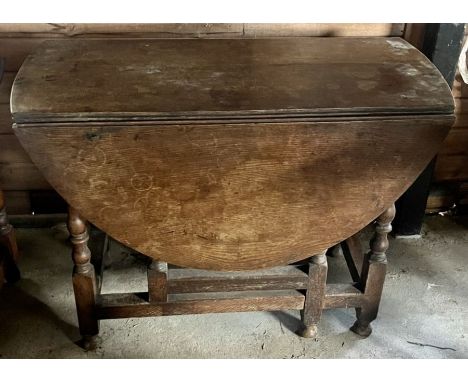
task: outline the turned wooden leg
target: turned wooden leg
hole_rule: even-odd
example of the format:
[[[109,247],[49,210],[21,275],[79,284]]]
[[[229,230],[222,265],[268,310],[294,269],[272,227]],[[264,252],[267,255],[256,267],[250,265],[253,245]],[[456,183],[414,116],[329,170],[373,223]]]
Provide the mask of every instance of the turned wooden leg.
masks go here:
[[[300,334],[302,337],[309,338],[315,337],[317,333],[317,326],[320,320],[322,312],[325,293],[328,267],[327,262],[326,251],[321,254],[317,255],[311,257],[309,265],[309,279],[304,307],[302,314],[302,319],[304,328]]]
[[[168,270],[168,266],[166,262],[156,260],[152,260],[151,264],[149,266],[147,271],[148,287],[148,294],[149,302],[167,302],[167,286]]]
[[[91,259],[91,253],[87,244],[89,237],[86,222],[73,207],[69,207],[68,227],[70,234],[70,239],[73,247],[72,256],[74,264],[73,275],[73,283],[77,312],[80,331],[82,337],[82,346],[87,350],[93,350],[96,346],[96,342],[99,331],[99,324],[95,314],[96,292],[96,277],[94,268],[90,261]]]
[[[372,331],[370,324],[377,316],[378,311],[385,278],[387,261],[386,254],[389,245],[388,238],[388,233],[392,231],[391,223],[395,215],[395,206],[393,205],[377,218],[376,222],[374,235],[370,242],[370,251],[366,256],[364,260],[361,276],[361,289],[365,295],[364,303],[361,307],[356,309],[357,316],[357,320],[352,327],[351,330],[362,337],[366,337],[370,335]]]
[[[0,252],[2,252],[2,261],[3,275],[0,281],[0,285],[5,280],[10,283],[14,283],[20,279],[20,273],[16,264],[19,258],[19,253],[13,228],[9,223],[5,207],[3,192],[0,189]]]

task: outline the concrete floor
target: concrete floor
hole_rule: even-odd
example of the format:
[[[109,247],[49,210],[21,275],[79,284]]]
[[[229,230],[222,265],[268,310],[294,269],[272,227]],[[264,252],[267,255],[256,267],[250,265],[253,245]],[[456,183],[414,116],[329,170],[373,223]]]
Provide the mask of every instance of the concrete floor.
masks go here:
[[[17,234],[23,257],[20,264],[23,278],[17,285],[4,287],[0,293],[0,357],[7,358],[468,358],[468,220],[437,216],[426,218],[423,239],[390,240],[389,267],[379,317],[373,324],[374,332],[369,338],[363,340],[348,330],[354,321],[354,311],[345,309],[326,311],[322,317],[318,338],[314,340],[300,338],[293,333],[299,326],[299,313],[295,311],[216,314],[116,320],[102,321],[101,326],[102,343],[96,351],[86,352],[73,343],[79,339],[70,275],[72,267],[66,233],[61,226],[48,229],[18,229]],[[113,261],[106,271],[103,292],[136,291],[145,289],[145,270],[142,260],[121,251],[113,251]],[[329,259],[329,277],[332,281],[348,278],[342,257]]]

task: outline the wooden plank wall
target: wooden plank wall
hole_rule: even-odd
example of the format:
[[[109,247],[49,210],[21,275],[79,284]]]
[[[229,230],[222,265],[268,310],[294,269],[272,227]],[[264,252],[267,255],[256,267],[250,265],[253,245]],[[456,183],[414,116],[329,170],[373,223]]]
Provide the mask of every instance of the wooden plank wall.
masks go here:
[[[10,214],[28,214],[34,212],[56,212],[63,208],[63,204],[29,159],[12,132],[9,99],[11,85],[18,70],[26,56],[39,44],[46,39],[79,38],[225,38],[283,37],[298,36],[405,36],[411,34],[412,38],[418,38],[418,33],[410,30],[407,24],[385,24],[378,24],[0,24],[0,56],[6,59],[4,78],[0,85],[0,186],[4,189],[7,202],[7,208]]]
[[[456,121],[444,143],[442,148],[438,156],[435,168],[433,183],[427,207],[427,212],[436,212],[449,209],[455,204],[462,206],[468,206],[468,85],[464,83],[459,73],[457,73],[452,89],[452,93],[455,99],[456,111]],[[468,29],[465,25],[465,42],[468,37]]]

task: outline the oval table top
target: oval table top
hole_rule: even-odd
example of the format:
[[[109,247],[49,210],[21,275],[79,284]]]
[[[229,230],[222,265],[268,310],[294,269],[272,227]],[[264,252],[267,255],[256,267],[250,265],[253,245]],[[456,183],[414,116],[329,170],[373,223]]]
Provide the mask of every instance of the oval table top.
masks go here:
[[[355,234],[382,213],[407,189],[439,149],[454,119],[451,91],[436,68],[417,50],[399,38],[299,38],[291,39],[213,40],[64,40],[45,43],[26,60],[15,81],[11,98],[15,134],[48,181],[81,215],[119,241],[151,257],[181,266],[219,270],[248,270],[286,264],[312,256]]]

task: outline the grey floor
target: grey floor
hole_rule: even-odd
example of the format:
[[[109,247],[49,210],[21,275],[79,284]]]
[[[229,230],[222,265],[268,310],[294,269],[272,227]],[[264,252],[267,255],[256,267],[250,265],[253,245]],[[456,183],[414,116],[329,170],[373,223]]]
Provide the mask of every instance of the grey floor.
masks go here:
[[[295,311],[216,314],[116,320],[102,321],[101,326],[102,343],[96,351],[85,352],[75,344],[79,337],[70,277],[72,267],[66,232],[61,225],[52,228],[16,230],[23,257],[21,261],[22,280],[13,286],[5,286],[0,293],[0,357],[7,358],[288,358],[468,358],[468,220],[436,216],[426,218],[423,238],[410,240],[392,239],[388,255],[389,267],[379,317],[373,324],[374,332],[368,339],[362,339],[348,330],[354,321],[354,311],[345,309],[326,311],[322,318],[319,335],[315,340],[303,339],[293,334],[299,327],[299,313]],[[112,261],[105,273],[103,292],[140,291],[145,289],[145,269],[141,259],[114,248]],[[341,256],[329,259],[329,278],[333,281],[348,278]]]

